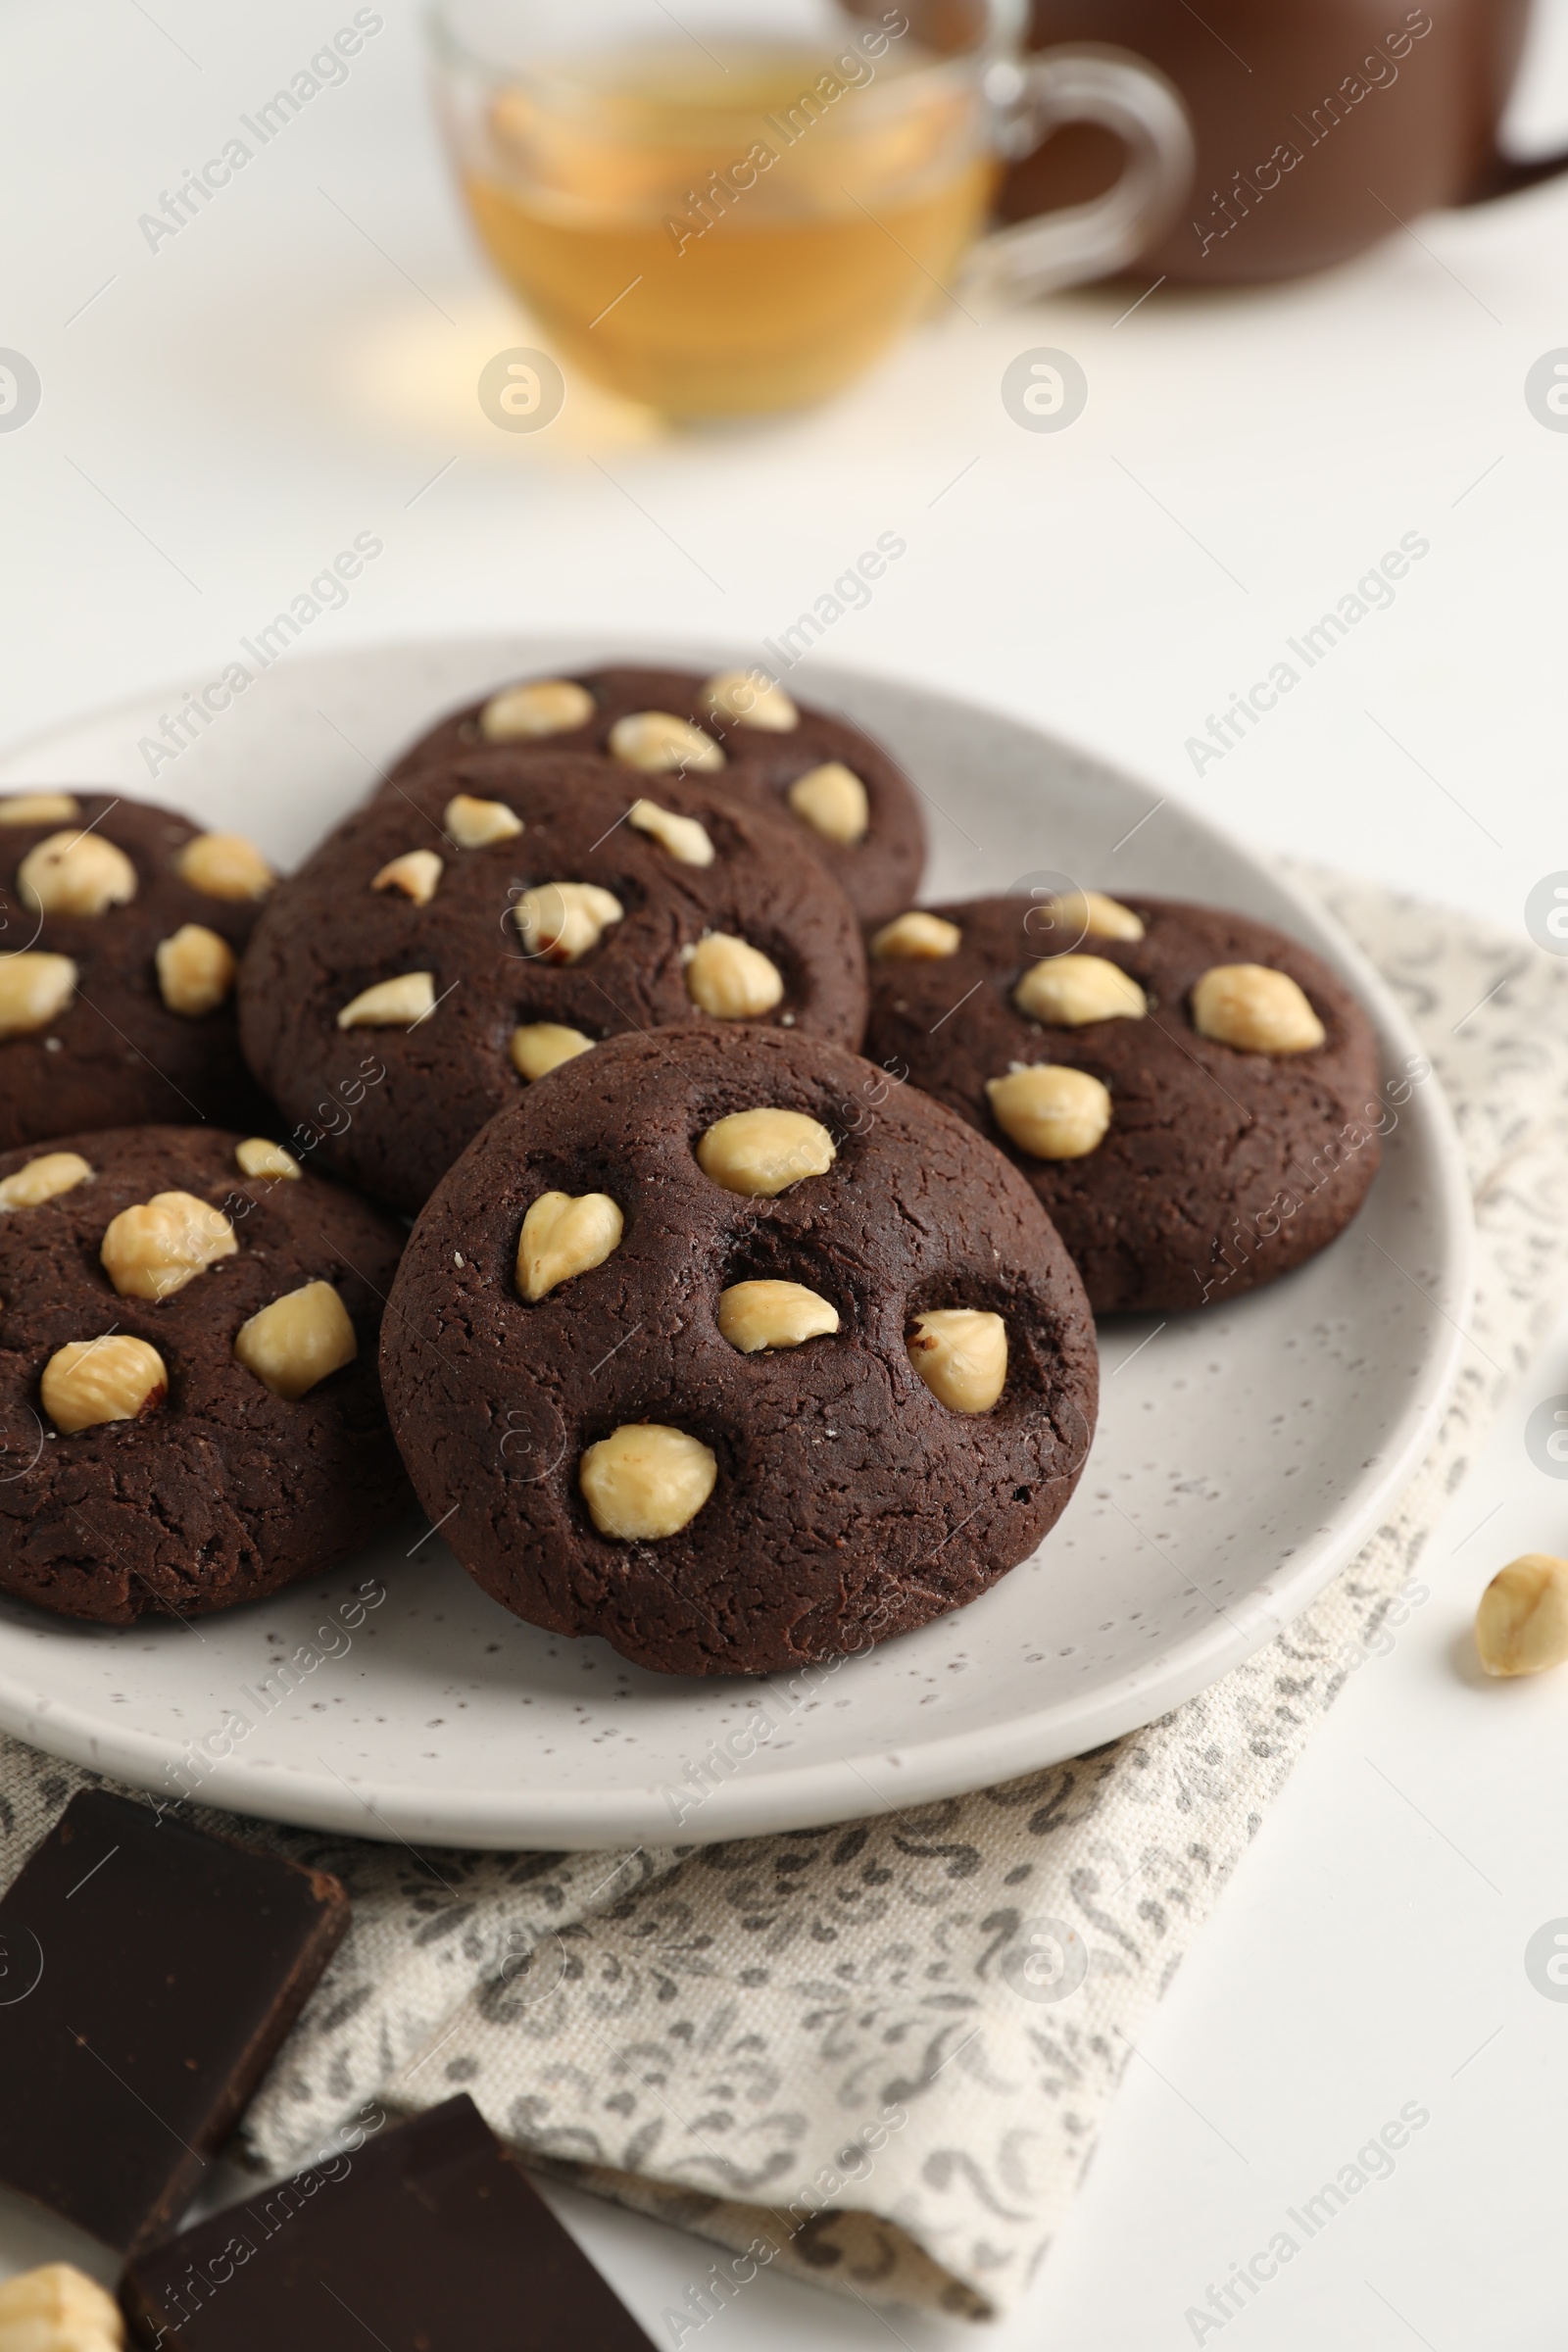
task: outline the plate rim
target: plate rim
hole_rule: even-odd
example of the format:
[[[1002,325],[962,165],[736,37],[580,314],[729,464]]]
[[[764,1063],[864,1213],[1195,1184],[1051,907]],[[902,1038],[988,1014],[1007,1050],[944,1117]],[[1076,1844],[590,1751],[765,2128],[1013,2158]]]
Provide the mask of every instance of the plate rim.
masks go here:
[[[1358,1483],[1354,1507],[1345,1507],[1273,1578],[1147,1665],[1107,1678],[1041,1712],[921,1740],[910,1752],[881,1743],[751,1779],[743,1771],[710,1790],[681,1844],[773,1834],[903,1810],[1041,1771],[1140,1730],[1218,1682],[1297,1618],[1353,1556],[1423,1461],[1456,1377],[1474,1294],[1475,1231],[1469,1186],[1452,1111],[1435,1070],[1407,1105],[1432,1160],[1434,1228],[1441,1262],[1434,1288],[1445,1333],[1414,1380],[1395,1436]],[[392,1841],[415,1837],[457,1849],[612,1848],[644,1840],[668,1846],[676,1838],[663,1786],[578,1791],[559,1783],[519,1795],[514,1788],[416,1795],[410,1788],[235,1756],[217,1762],[201,1786],[204,1807]],[[591,626],[577,632],[464,629],[354,641],[301,654],[289,667],[508,648],[532,664],[598,639],[602,657],[695,667],[735,659],[712,639],[619,631],[606,638]],[[178,1747],[129,1726],[118,1734],[82,1710],[60,1704],[0,1666],[0,1728],[59,1757],[152,1790]],[[1298,915],[1310,944],[1324,941],[1398,1052],[1426,1058],[1416,1033],[1380,973],[1332,912],[1293,876],[1182,800],[1181,820],[1206,847],[1254,870]],[[909,694],[1035,740],[1045,752],[1159,798],[1153,786],[1096,750],[1005,708],[877,666],[811,662],[812,700],[860,682]],[[81,732],[134,719],[173,691],[167,685],[109,702],[0,748],[0,779],[15,780],[18,765]],[[870,1774],[895,1774],[898,1787],[880,1790]]]

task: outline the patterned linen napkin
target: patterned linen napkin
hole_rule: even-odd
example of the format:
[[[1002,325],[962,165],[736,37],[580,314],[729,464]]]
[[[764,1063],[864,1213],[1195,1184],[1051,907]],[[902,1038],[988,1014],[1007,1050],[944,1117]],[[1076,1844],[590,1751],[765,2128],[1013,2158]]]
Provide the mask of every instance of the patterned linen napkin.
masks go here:
[[[1384,1632],[1445,1503],[1568,1287],[1568,965],[1444,911],[1319,873],[1309,878],[1402,999],[1448,1093],[1462,1136],[1480,1233],[1478,1295],[1455,1391],[1429,1457],[1396,1511],[1306,1615],[1199,1697],[1108,1747],[1014,1783],[886,1818],[706,1848],[556,1855],[430,1853],[196,1813],[195,1818],[339,1874],[355,1900],[353,1931],[246,2117],[245,2156],[272,2174],[311,2164],[384,2118],[468,2089],[491,2123],[537,2167],[704,2235],[721,2250],[664,2325],[679,2345],[769,2264],[862,2299],[982,2319],[1014,2305],[1050,2245],[1139,2034],[1319,1719]],[[0,1886],[8,1881],[87,1773],[0,1740]]]

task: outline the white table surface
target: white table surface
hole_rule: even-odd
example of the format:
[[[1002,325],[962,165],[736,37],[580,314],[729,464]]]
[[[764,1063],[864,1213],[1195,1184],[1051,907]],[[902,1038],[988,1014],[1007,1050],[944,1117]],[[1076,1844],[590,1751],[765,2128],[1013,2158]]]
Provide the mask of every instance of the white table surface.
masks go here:
[[[532,338],[474,258],[427,126],[414,8],[394,0],[343,87],[325,92],[181,234],[149,253],[137,219],[353,15],[278,0],[263,12],[194,0],[6,0],[0,11],[0,193],[7,250],[0,345],[24,352],[43,381],[38,414],[0,441],[0,738],[13,739],[149,684],[199,685],[362,530],[386,548],[307,643],[503,625],[689,629],[754,655],[885,529],[908,541],[870,604],[832,628],[823,656],[981,695],[1082,740],[1262,843],[1340,862],[1519,929],[1531,884],[1567,863],[1561,677],[1568,437],[1538,425],[1522,396],[1529,365],[1568,339],[1563,269],[1568,188],[1425,222],[1329,278],[1213,300],[1094,291],[977,326],[952,309],[831,409],[780,422],[672,435],[586,392],[544,434],[503,435],[478,410],[474,380],[494,352]],[[1522,1548],[1568,1549],[1563,1494],[1531,1465],[1521,1436],[1530,1405],[1568,1385],[1566,1318],[1429,1547],[1429,1602],[1346,1690],[1139,2048],[1090,2179],[1025,2313],[984,2338],[1001,2352],[1156,2352],[1197,2340],[1184,2315],[1409,2100],[1432,2124],[1229,2328],[1258,2352],[1466,2352],[1481,2341],[1529,2352],[1561,2344],[1568,2007],[1537,1994],[1522,1962],[1533,1930],[1568,1911],[1568,1676],[1494,1690],[1466,1662],[1469,1613],[1490,1572]],[[1432,542],[1391,610],[1373,613],[1236,750],[1196,776],[1185,742],[1408,531]],[[704,2352],[956,2343],[970,2332],[860,2311],[765,2274],[704,2331]],[[711,2250],[573,2196],[560,2206],[660,2342]],[[1089,374],[1089,409],[1065,433],[1024,433],[1001,407],[1002,369],[1022,349],[1068,348]],[[1546,0],[1518,122],[1543,140],[1568,118],[1568,6]],[[0,2203],[0,2270],[87,2249],[48,2222]]]

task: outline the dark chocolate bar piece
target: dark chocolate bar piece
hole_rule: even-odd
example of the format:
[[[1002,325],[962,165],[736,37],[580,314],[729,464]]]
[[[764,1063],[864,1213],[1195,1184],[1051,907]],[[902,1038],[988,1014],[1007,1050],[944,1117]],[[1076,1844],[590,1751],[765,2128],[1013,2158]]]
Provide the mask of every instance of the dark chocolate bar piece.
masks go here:
[[[546,2205],[464,2093],[201,2224],[131,2261],[121,2282],[121,2300],[137,2344],[172,2352],[344,2352],[348,2346],[381,2344],[384,2352],[651,2352],[650,2340]]]
[[[77,2224],[122,2253],[157,2240],[178,2222],[349,1925],[349,1902],[338,1881],[189,1827],[139,1803],[90,1789],[75,1795],[0,1902],[0,2182]]]

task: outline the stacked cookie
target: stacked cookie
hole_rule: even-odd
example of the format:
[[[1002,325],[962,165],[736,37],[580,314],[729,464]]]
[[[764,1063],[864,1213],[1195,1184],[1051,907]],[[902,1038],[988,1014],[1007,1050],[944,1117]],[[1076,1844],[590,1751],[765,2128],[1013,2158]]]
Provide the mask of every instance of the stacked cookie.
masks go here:
[[[801,706],[760,670],[702,673],[616,665],[568,677],[519,681],[444,718],[407,752],[390,775],[386,790],[482,746],[590,751],[646,775],[722,778],[729,798],[773,807],[784,816],[796,838],[839,882],[861,923],[880,923],[906,906],[918,887],[925,857],[924,827],[915,791],[907,778],[876,741],[844,719]]]
[[[589,752],[467,752],[384,793],[340,824],[264,909],[248,958],[241,998],[241,1039],[251,1064],[291,1121],[309,1121],[337,1070],[372,1039],[387,1075],[360,1115],[322,1143],[322,1159],[353,1181],[413,1213],[478,1129],[564,1060],[615,1036],[672,1025],[760,1024],[858,1047],[865,1025],[867,978],[858,930],[846,898],[766,802],[674,774],[643,779]]]
[[[475,1580],[515,1614],[672,1674],[762,1673],[861,1649],[970,1601],[1036,1547],[1065,1506],[1088,1454],[1097,1404],[1092,1309],[1184,1307],[1271,1279],[1322,1247],[1355,1210],[1376,1166],[1376,1133],[1346,1144],[1377,1079],[1365,1017],[1316,958],[1265,927],[1214,910],[1092,894],[915,908],[925,844],[915,788],[872,739],[756,673],[622,668],[515,681],[433,725],[290,878],[277,883],[247,846],[104,796],[34,794],[0,804],[0,842],[15,840],[0,999],[0,1140],[27,1147],[0,1159],[0,1396],[10,1456],[0,1488],[0,1588],[49,1608],[112,1621],[230,1606],[332,1562],[416,1494]]]
[[[1097,1399],[1093,1330],[1077,1275],[1024,1180],[952,1113],[912,1088],[894,1089],[846,1049],[775,1031],[682,1026],[616,1039],[567,1063],[484,1131],[443,1181],[414,1232],[392,1298],[396,1341],[383,1357],[388,1403],[422,1502],[478,1582],[520,1616],[564,1633],[599,1633],[644,1665],[692,1674],[781,1669],[868,1647],[970,1600],[1031,1550],[1064,1508],[1087,1453]]]

